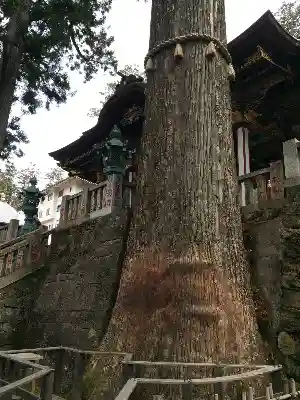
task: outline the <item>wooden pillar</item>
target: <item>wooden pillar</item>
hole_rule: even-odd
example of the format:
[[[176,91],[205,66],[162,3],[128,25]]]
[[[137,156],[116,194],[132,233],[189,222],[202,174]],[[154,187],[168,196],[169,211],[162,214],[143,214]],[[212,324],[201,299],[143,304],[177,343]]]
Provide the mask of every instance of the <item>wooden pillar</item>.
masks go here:
[[[238,176],[241,176],[250,173],[250,166],[249,147],[248,136],[249,138],[249,133],[248,129],[244,127],[237,128],[236,136],[237,144],[237,150]],[[240,185],[240,200],[242,206],[247,205],[246,194],[246,189],[245,184],[243,181]]]
[[[58,395],[61,394],[62,385],[63,381],[64,373],[64,368],[65,364],[66,354],[65,350],[61,349],[60,349],[56,351],[55,352],[55,368],[54,379],[53,392]]]
[[[221,400],[225,400],[225,384],[223,383],[217,383],[215,386],[216,394],[218,395],[218,399]],[[220,377],[225,375],[225,368],[223,367],[215,367],[213,371],[213,376],[216,377]]]
[[[248,128],[242,127],[241,127],[237,129],[236,137],[237,135],[237,152],[238,172],[238,176],[241,176],[250,173],[250,165],[249,146],[249,142],[248,140],[249,136],[249,132]]]
[[[54,372],[52,369],[46,376],[44,376],[42,385],[41,394],[41,400],[52,400],[53,390]]]
[[[122,363],[122,385],[124,386],[129,379],[135,377],[134,370],[134,366],[135,365],[126,363],[131,360],[132,360],[132,354],[127,354],[129,355],[126,355]]]
[[[76,353],[75,356],[74,364],[73,369],[73,379],[71,395],[72,400],[81,400],[83,388],[83,379],[85,368],[85,355],[81,353]]]

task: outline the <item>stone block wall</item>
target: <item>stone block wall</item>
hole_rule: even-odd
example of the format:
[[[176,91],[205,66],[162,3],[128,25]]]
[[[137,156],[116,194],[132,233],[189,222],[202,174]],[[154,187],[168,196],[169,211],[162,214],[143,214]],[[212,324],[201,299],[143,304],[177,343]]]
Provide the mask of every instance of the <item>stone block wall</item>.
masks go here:
[[[14,271],[12,275],[0,278],[1,285],[0,290],[0,348],[16,348],[47,346],[71,346],[88,349],[96,346],[107,326],[117,294],[119,282],[128,233],[130,218],[129,211],[122,210],[93,220],[87,221],[79,225],[53,231],[50,251],[39,262],[38,268],[27,265],[18,270]]]
[[[20,348],[24,346],[24,337],[25,329],[28,323],[30,312],[33,308],[39,293],[40,288],[47,274],[47,268],[42,268],[25,276],[21,279],[16,281],[0,290],[0,349]]]
[[[291,374],[294,378],[300,379],[300,202],[298,198],[287,196],[287,200],[282,204],[270,203],[269,207],[244,213],[244,225],[245,241],[248,251],[253,281],[253,289],[257,310],[257,315],[260,331],[264,340],[268,343],[274,359],[285,366],[286,372]],[[286,341],[282,343],[281,337]]]
[[[27,346],[55,346],[62,345],[87,349],[97,346],[108,323],[117,294],[128,233],[129,219],[128,212],[121,211],[56,232],[52,239],[51,252],[48,268],[49,272],[41,288],[33,310],[30,316],[29,325],[26,336]]]

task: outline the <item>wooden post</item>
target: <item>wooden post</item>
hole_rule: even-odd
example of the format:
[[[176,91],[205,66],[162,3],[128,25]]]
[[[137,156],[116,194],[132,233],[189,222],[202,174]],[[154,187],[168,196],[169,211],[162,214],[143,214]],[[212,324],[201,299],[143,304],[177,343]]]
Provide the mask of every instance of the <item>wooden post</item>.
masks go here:
[[[193,386],[192,385],[190,382],[185,383],[187,384],[183,384],[181,385],[182,391],[182,400],[188,400],[192,399]]]
[[[216,384],[216,391],[218,395],[219,400],[225,400],[225,384],[221,382]],[[225,371],[224,367],[215,367],[213,371],[213,376],[216,377],[220,377],[225,375]]]
[[[6,359],[4,358],[0,358],[0,377],[4,378],[5,368],[5,363]]]
[[[41,392],[41,400],[52,400],[53,390],[54,372],[55,371],[51,370],[50,371],[45,377],[44,375],[43,382]]]
[[[271,395],[269,386],[266,386],[266,397],[265,395],[266,399],[267,400],[271,400]]]
[[[289,383],[287,379],[285,378],[283,382],[284,392],[284,394],[289,394]]]
[[[253,400],[254,398],[254,392],[253,387],[249,386],[248,391],[248,400]]]
[[[58,395],[61,394],[62,383],[64,375],[64,366],[65,366],[64,362],[66,354],[64,349],[60,349],[56,351],[55,352],[55,368],[54,379],[53,392]]]
[[[59,227],[64,227],[67,225],[68,215],[69,210],[68,209],[69,206],[68,201],[70,197],[69,195],[65,195],[67,196],[63,196],[60,209],[60,214]]]
[[[134,365],[132,364],[127,364],[128,361],[132,360],[132,354],[128,354],[124,359],[122,365],[122,386],[124,386],[129,379],[134,377]]]
[[[9,241],[15,239],[17,236],[19,225],[19,220],[13,219],[9,221],[6,239],[6,241]]]
[[[83,388],[83,379],[85,368],[85,355],[81,353],[76,353],[75,356],[74,364],[73,369],[73,381],[71,395],[72,400],[81,400]]]
[[[292,397],[295,397],[293,398],[297,397],[297,393],[295,380],[294,379],[290,379],[290,384]]]

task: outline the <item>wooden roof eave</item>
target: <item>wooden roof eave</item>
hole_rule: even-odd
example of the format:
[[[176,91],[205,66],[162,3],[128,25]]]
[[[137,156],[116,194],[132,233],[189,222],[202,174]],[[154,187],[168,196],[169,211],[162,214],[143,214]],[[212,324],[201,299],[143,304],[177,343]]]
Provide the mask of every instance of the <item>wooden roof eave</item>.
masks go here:
[[[107,135],[108,135],[114,124],[119,123],[120,119],[127,108],[135,105],[144,106],[145,98],[145,83],[141,82],[134,82],[119,88],[111,98],[106,102],[99,115],[98,121],[96,125],[82,134],[78,139],[64,147],[53,152],[49,153],[50,156],[63,164],[67,161],[70,153],[80,156],[82,150],[90,147],[96,142],[100,142],[104,140]]]
[[[264,14],[246,30],[230,42],[228,44],[228,49],[232,56],[234,61],[239,59],[241,53],[244,53],[249,46],[253,46],[255,42],[257,46],[260,42],[259,38],[263,37],[264,41],[269,41],[272,47],[276,46],[277,49],[286,54],[300,54],[300,41],[287,32],[280,24],[269,10]]]

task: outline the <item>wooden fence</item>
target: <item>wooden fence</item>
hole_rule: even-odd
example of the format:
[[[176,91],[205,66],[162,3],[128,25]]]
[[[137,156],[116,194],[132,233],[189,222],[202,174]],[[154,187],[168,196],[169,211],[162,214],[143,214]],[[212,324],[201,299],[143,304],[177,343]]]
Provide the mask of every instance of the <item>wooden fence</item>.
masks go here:
[[[270,167],[255,171],[245,175],[238,177],[240,205],[242,206],[261,204],[268,200],[278,200],[284,198],[284,180],[283,163],[279,161],[270,164]]]
[[[122,376],[123,386],[120,392],[116,395],[115,400],[141,399],[141,388],[146,389],[150,387],[155,388],[153,397],[157,399],[166,399],[161,393],[161,388],[172,387],[179,388],[183,400],[192,400],[193,389],[201,387],[205,389],[207,387],[211,388],[213,400],[225,399],[228,393],[227,388],[231,391],[235,388],[241,400],[269,400],[273,399],[285,400],[300,395],[297,391],[294,380],[281,380],[281,366],[241,364],[194,363],[182,362],[165,362],[135,361],[132,354],[117,352],[102,352],[90,350],[83,350],[65,347],[49,347],[32,349],[12,350],[0,352],[1,381],[5,381],[4,377],[6,373],[6,382],[0,394],[10,392],[20,394],[21,399],[50,399],[49,394],[66,395],[73,400],[81,400],[83,391],[83,378],[86,367],[93,356],[93,361],[105,357],[119,357],[123,372]],[[41,395],[26,392],[26,397],[21,386],[46,375],[51,376],[47,378],[48,391],[41,391]],[[28,352],[41,355],[43,359],[42,365],[25,362],[16,361],[18,355]],[[179,369],[184,372],[183,377],[171,378],[147,377],[147,369],[160,375],[164,369],[164,376],[167,376],[170,370]],[[259,397],[255,396],[254,385],[258,382],[265,382],[265,395]],[[31,367],[30,375],[21,379],[19,373],[16,378],[14,363],[24,365],[23,376]],[[191,378],[190,369],[198,371],[197,376],[202,378]],[[276,391],[273,387],[272,378],[280,389]],[[41,387],[45,387],[45,383]]]
[[[19,399],[30,400],[52,400],[53,388],[54,370],[46,366],[20,359],[16,355],[10,354],[5,354],[0,351],[0,386],[0,397],[4,399],[13,399],[12,394],[15,394]],[[37,380],[40,380],[40,394],[33,393],[23,387]]]
[[[165,388],[177,388],[181,394],[180,398],[183,400],[189,400],[193,398],[210,398],[215,400],[233,398],[229,395],[235,393],[236,396],[242,400],[269,400],[273,399],[286,400],[290,398],[294,398],[300,394],[296,389],[295,381],[291,379],[288,381],[282,378],[281,366],[263,365],[233,364],[195,363],[165,362],[153,362],[125,360],[123,364],[125,383],[115,400],[136,400],[140,398],[143,391],[141,387],[145,389],[152,388],[151,392],[153,399],[162,400],[170,398],[168,393],[166,396],[162,393]],[[155,368],[162,373],[162,368],[168,369],[172,369],[174,375],[174,368],[183,368],[187,369],[196,368],[204,372],[204,377],[198,378],[190,378],[190,373],[184,373],[184,377],[179,379],[171,378],[145,378],[145,368]],[[202,396],[198,397],[195,392],[195,388],[202,388]],[[279,391],[274,392],[272,380],[274,381]],[[255,397],[255,392],[254,387],[259,388],[259,395]],[[264,384],[264,395],[262,395],[262,384]],[[269,383],[263,383],[269,380]]]
[[[193,398],[195,388],[209,389],[208,393],[212,394],[212,400],[219,400],[228,398],[228,393],[235,391],[241,400],[286,400],[299,396],[300,392],[297,391],[295,381],[282,378],[282,366],[266,365],[174,362],[162,362],[139,361],[133,360],[133,354],[117,352],[102,352],[90,350],[83,350],[65,347],[49,347],[45,348],[0,351],[0,371],[1,377],[0,382],[5,385],[0,389],[0,394],[9,392],[18,394],[23,399],[29,400],[36,399],[46,400],[51,399],[50,394],[65,395],[67,390],[69,398],[73,400],[81,400],[83,391],[83,378],[86,367],[93,357],[100,359],[104,356],[119,357],[123,372],[122,376],[123,386],[120,392],[116,395],[115,400],[136,400],[141,398],[141,388],[146,389],[150,387],[154,388],[153,399],[166,399],[162,393],[163,388],[179,388],[182,400],[189,400]],[[22,386],[43,377],[41,394],[32,393],[23,390]],[[28,352],[41,355],[43,360],[42,365],[20,360],[17,355]],[[181,377],[176,374],[177,378],[168,378],[168,372],[175,370],[185,371]],[[164,373],[165,378],[147,377],[147,369],[158,374]],[[265,394],[257,396],[254,387],[261,391],[263,382]],[[192,369],[197,371],[198,378],[189,378],[193,375],[187,371]]]
[[[83,391],[84,377],[85,369],[92,356],[100,357],[103,356],[120,357],[121,362],[127,355],[127,353],[115,352],[103,352],[88,350],[83,350],[66,347],[48,347],[41,348],[14,350],[9,350],[0,352],[0,382],[5,382],[5,386],[0,390],[0,394],[5,393],[15,393],[19,395],[21,399],[30,400],[34,399],[49,400],[53,397],[45,397],[45,391],[42,390],[40,394],[25,391],[21,386],[25,383],[31,383],[37,379],[41,378],[40,374],[31,374],[26,377],[26,381],[19,380],[20,374],[16,375],[16,363],[19,369],[19,364],[26,366],[26,370],[22,371],[20,375],[28,373],[28,369],[41,370],[47,369],[48,375],[51,371],[51,379],[48,377],[48,388],[47,395],[64,395],[73,400],[81,400]],[[41,364],[35,364],[23,361],[16,361],[19,355],[25,354],[23,353],[37,354],[42,356]],[[13,359],[13,364],[7,362]],[[42,385],[37,385],[43,389],[43,381]],[[1,359],[5,362],[1,364]]]

